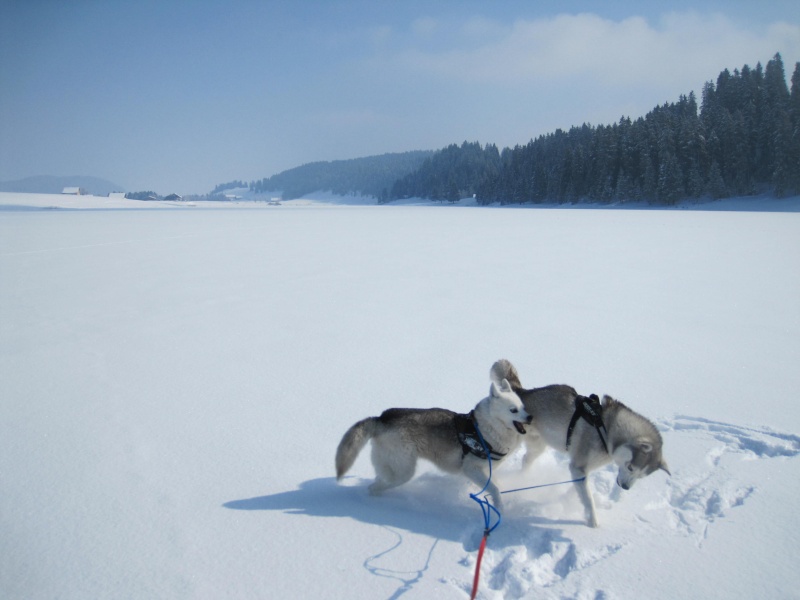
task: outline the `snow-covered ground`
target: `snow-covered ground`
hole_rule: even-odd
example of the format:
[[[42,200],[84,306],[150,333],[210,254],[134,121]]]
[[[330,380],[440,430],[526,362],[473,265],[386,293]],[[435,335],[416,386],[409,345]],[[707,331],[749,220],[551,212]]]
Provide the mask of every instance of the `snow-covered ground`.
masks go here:
[[[88,195],[40,194],[28,194],[0,192],[0,210],[83,209],[105,210],[110,209],[125,209],[148,210],[159,208],[206,208],[229,209],[238,208],[275,210],[277,206],[290,207],[377,206],[377,200],[370,196],[342,196],[328,192],[318,192],[293,200],[280,200],[272,194],[253,194],[239,188],[235,199],[227,201],[172,201],[166,200],[146,201]],[[584,203],[549,205],[522,205],[508,204],[504,208],[515,209],[526,208],[535,210],[543,208],[580,209],[684,210],[766,212],[800,212],[800,196],[777,198],[770,196],[750,196],[711,201],[711,200],[686,202],[670,208],[652,206],[642,203],[588,204]],[[465,198],[456,203],[417,198],[393,201],[387,206],[434,206],[477,207],[479,203],[473,198]]]
[[[615,486],[610,468],[592,476],[601,529],[586,528],[575,492],[569,485],[507,495],[501,527],[488,539],[479,598],[797,598],[800,574],[795,564],[800,454],[800,215],[788,200],[783,212],[515,209],[406,206],[336,206],[308,199],[279,207],[234,202],[218,211],[194,207],[135,210],[19,210],[87,199],[0,194],[0,413],[0,598],[467,598],[484,521],[467,482],[425,466],[414,481],[377,499],[365,493],[373,472],[366,451],[341,485],[334,480],[333,455],[340,437],[353,422],[392,406],[440,406],[466,412],[489,391],[489,366],[500,356],[514,361],[526,386],[568,382],[584,393],[611,394],[653,420],[662,432],[672,477],[658,471],[625,493]],[[517,472],[518,456],[495,472],[501,489],[564,480],[568,474],[563,458],[550,453],[527,475]]]

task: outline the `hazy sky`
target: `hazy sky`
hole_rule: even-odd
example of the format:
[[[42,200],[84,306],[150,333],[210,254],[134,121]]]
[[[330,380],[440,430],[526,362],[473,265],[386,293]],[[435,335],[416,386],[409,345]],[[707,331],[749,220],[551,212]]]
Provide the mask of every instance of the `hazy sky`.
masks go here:
[[[700,97],[703,84],[723,70],[766,62],[780,51],[789,77],[800,58],[800,4],[797,0],[596,2],[357,0],[350,1],[0,0],[0,181],[36,175],[90,175],[109,179],[129,191],[204,193],[223,181],[259,179],[304,163],[419,149],[436,149],[466,140],[511,147],[553,130],[583,123],[609,124],[624,116],[640,117],[655,106],[693,91]]]

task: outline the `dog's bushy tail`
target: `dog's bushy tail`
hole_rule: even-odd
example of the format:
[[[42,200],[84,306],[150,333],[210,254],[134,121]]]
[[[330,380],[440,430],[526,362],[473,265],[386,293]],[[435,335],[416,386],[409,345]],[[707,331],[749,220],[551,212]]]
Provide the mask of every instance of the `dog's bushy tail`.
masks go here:
[[[511,386],[512,390],[518,390],[523,389],[522,385],[515,367],[511,362],[505,359],[500,359],[494,363],[490,371],[490,377],[492,381],[499,385],[503,379],[507,380]]]
[[[338,446],[335,459],[337,480],[341,479],[352,466],[359,454],[366,444],[375,434],[379,423],[379,419],[375,417],[369,417],[358,422],[351,426],[344,435]]]

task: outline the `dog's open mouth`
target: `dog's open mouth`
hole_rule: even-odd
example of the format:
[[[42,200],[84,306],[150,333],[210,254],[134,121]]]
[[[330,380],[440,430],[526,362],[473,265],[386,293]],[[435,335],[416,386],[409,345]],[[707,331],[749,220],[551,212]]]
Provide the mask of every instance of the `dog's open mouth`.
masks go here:
[[[526,434],[526,430],[524,424],[518,421],[513,421],[513,424],[517,431],[522,435]]]

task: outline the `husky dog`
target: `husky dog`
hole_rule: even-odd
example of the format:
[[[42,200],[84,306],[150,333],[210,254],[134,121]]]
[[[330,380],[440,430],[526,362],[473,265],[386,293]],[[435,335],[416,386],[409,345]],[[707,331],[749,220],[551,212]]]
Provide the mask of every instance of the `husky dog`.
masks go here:
[[[374,495],[408,482],[414,475],[418,458],[427,459],[443,471],[463,474],[477,485],[483,487],[489,477],[489,457],[496,464],[519,446],[531,419],[508,381],[501,379],[492,383],[489,396],[480,401],[472,412],[465,415],[441,408],[419,409],[392,408],[385,411],[378,417],[369,417],[354,424],[344,435],[338,446],[335,459],[337,479],[341,479],[350,468],[368,441],[372,441],[371,459],[376,473],[376,479],[369,487],[369,492]],[[490,481],[487,487],[497,509],[501,507],[500,491]]]
[[[639,479],[660,469],[670,474],[662,454],[662,438],[655,426],[648,420],[609,396],[604,396],[601,405],[596,395],[586,399],[568,385],[553,385],[532,389],[524,389],[515,368],[509,361],[501,359],[492,366],[491,375],[493,381],[507,381],[521,399],[526,410],[533,418],[529,433],[525,437],[526,454],[523,460],[523,469],[528,467],[548,446],[570,455],[570,469],[573,479],[584,478],[576,484],[590,527],[598,527],[597,516],[586,476],[592,471],[613,461],[618,467],[617,484],[626,491]]]

